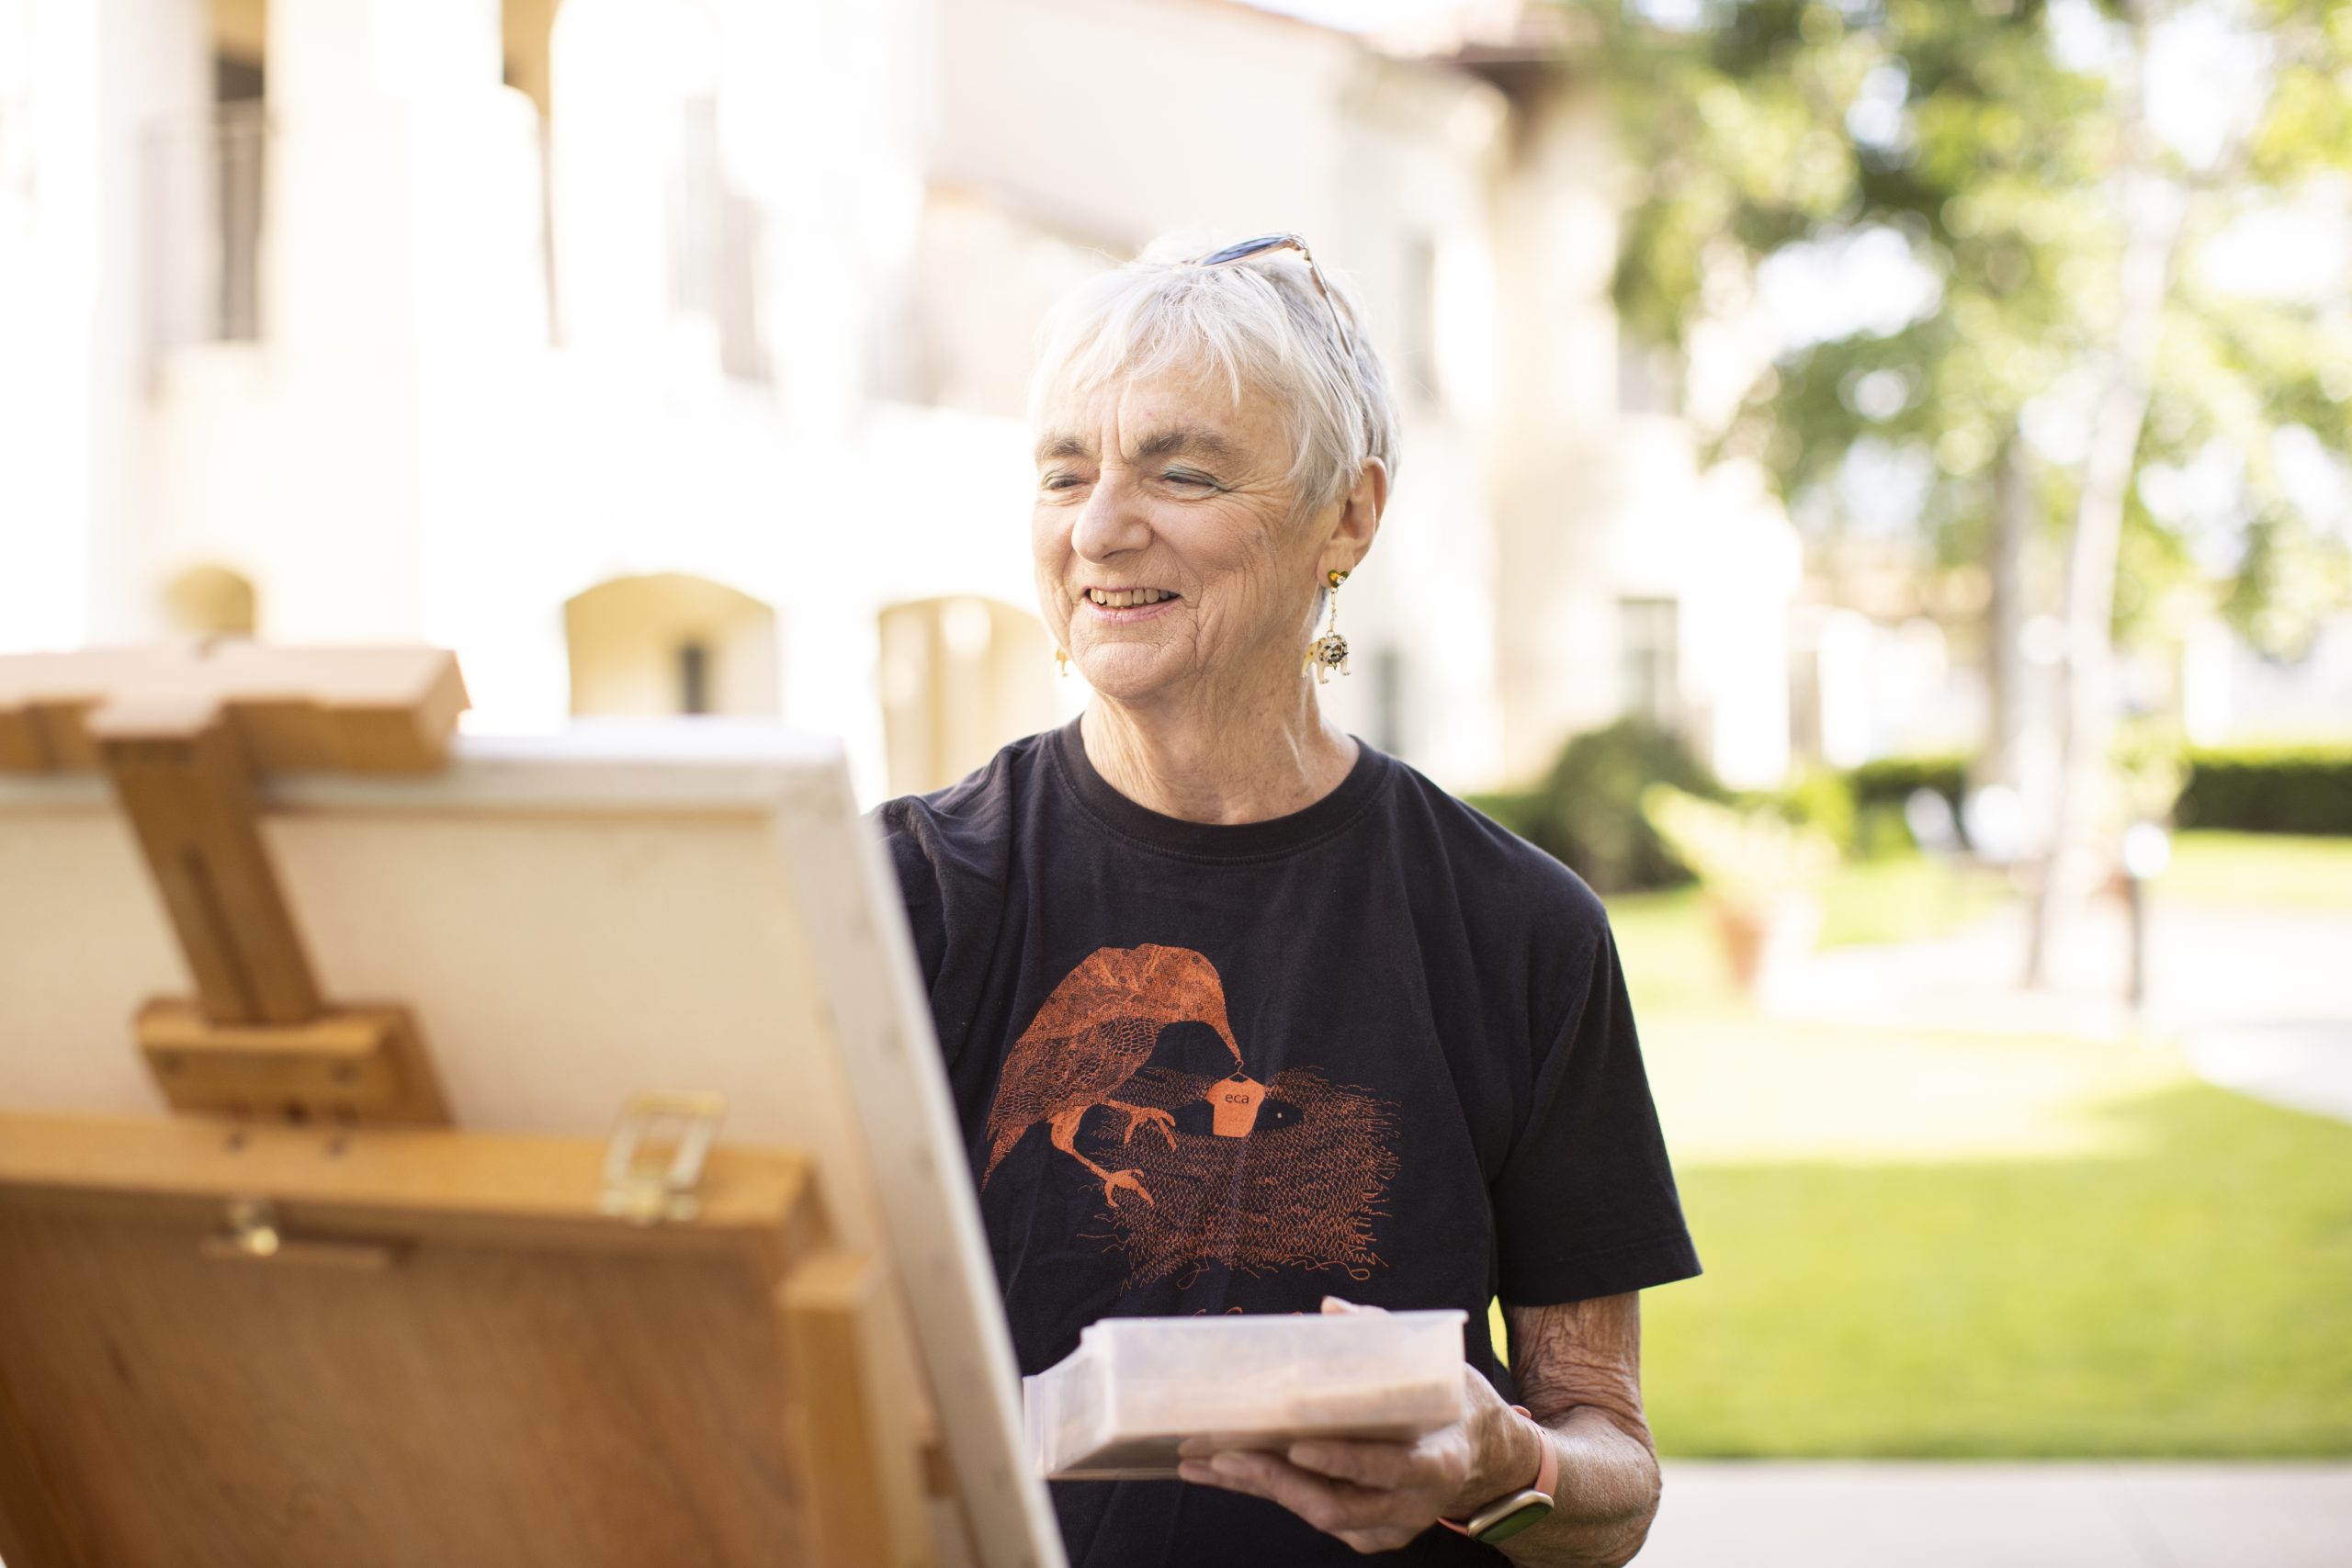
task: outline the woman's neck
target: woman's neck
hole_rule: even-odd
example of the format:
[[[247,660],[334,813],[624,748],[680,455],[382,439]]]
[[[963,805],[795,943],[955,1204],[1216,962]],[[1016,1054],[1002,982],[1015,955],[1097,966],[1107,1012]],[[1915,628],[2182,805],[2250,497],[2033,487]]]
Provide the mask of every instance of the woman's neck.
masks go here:
[[[1228,692],[1222,698],[1163,701],[1143,709],[1095,694],[1081,719],[1080,733],[1088,759],[1099,774],[1123,795],[1159,814],[1187,821],[1231,825],[1266,820],[1303,809],[1336,788],[1354,765],[1359,749],[1355,740],[1321,715],[1311,682],[1295,677],[1250,697]]]

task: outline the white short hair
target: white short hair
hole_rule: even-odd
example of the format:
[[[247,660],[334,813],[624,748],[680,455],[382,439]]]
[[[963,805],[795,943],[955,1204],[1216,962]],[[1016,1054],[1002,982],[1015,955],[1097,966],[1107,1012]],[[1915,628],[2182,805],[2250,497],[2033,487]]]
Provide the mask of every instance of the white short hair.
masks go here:
[[[1238,400],[1248,386],[1272,398],[1290,412],[1295,455],[1290,477],[1302,512],[1317,510],[1349,493],[1366,458],[1379,458],[1393,478],[1397,462],[1397,418],[1386,374],[1367,339],[1360,299],[1347,279],[1317,258],[1332,299],[1329,304],[1298,251],[1285,247],[1209,268],[1192,265],[1190,258],[1215,253],[1216,245],[1186,234],[1155,240],[1137,259],[1086,280],[1056,303],[1040,328],[1038,364],[1030,396],[1033,424],[1057,397],[1089,392],[1113,380],[1191,367],[1224,376]],[[1334,308],[1346,323],[1345,348],[1333,320]]]

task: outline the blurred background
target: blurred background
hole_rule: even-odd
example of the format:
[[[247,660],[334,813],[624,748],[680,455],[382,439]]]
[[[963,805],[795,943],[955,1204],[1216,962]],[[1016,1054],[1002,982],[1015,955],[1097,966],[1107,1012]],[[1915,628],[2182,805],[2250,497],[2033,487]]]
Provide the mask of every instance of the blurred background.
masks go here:
[[[2289,0],[0,0],[0,652],[183,636],[441,643],[459,652],[481,730],[548,729],[579,716],[726,716],[840,733],[865,799],[941,785],[1084,704],[1083,682],[1057,679],[1029,588],[1024,394],[1032,328],[1059,290],[1164,232],[1299,231],[1361,288],[1405,402],[1406,452],[1387,527],[1347,597],[1355,675],[1324,692],[1340,721],[1562,856],[1610,897],[1707,1277],[1650,1299],[1649,1387],[1661,1447],[1686,1458],[2276,1459],[2352,1456],[2352,6]],[[2198,1562],[2199,1518],[2321,1516],[2182,1484],[2125,1495],[2099,1470],[2067,1495],[2088,1532],[2062,1562]],[[1645,1562],[1696,1551],[1708,1496],[1751,1524],[1763,1502],[1694,1465]],[[2352,1540],[2352,1483],[2317,1469],[2333,1525]],[[1884,1506],[1891,1542],[1927,1529],[1909,1504]]]

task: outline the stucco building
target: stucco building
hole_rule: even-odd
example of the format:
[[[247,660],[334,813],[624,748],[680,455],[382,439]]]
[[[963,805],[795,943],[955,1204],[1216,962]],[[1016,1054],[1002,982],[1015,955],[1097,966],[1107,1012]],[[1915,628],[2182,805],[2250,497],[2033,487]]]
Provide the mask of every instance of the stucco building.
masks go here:
[[[283,640],[430,638],[459,650],[485,728],[544,728],[575,714],[711,712],[766,716],[844,734],[864,791],[933,785],[1079,704],[1030,608],[1023,394],[1031,327],[1059,288],[1164,231],[1299,231],[1360,283],[1406,398],[1406,453],[1389,525],[1343,604],[1356,673],[1329,691],[1341,721],[1459,788],[1526,777],[1574,730],[1638,709],[1681,727],[1735,783],[1773,781],[1789,758],[1788,609],[1800,575],[1796,538],[1750,475],[1699,471],[1681,427],[1626,373],[1606,294],[1616,245],[1610,139],[1594,96],[1514,6],[1439,39],[1374,40],[1220,0],[0,0],[0,648],[253,630]]]

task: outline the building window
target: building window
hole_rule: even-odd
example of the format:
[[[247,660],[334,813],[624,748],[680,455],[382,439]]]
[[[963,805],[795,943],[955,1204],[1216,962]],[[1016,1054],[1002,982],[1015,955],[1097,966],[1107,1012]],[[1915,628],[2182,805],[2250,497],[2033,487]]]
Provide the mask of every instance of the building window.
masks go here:
[[[678,650],[680,701],[679,711],[688,716],[710,713],[709,673],[709,648],[705,642],[689,641],[681,645]]]
[[[707,323],[723,373],[736,379],[768,383],[772,378],[758,311],[761,230],[761,209],[731,187],[723,172],[715,99],[693,98],[682,105],[678,164],[671,188],[672,307],[680,316]]]
[[[209,109],[167,118],[150,127],[145,139],[146,268],[152,350],[158,354],[189,344],[254,342],[260,338],[261,255],[268,128],[266,107],[258,97],[226,98]],[[233,62],[220,62],[220,90],[245,91],[248,81]]]
[[[1677,602],[1671,599],[1629,598],[1619,601],[1622,709],[1627,714],[1643,717],[1664,728],[1676,728],[1680,717],[1679,692],[1679,617]]]

